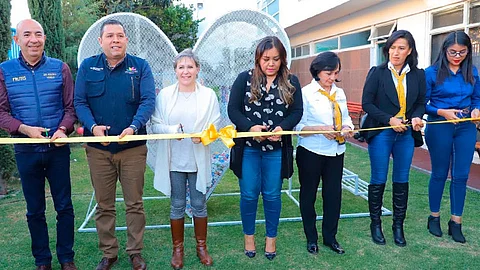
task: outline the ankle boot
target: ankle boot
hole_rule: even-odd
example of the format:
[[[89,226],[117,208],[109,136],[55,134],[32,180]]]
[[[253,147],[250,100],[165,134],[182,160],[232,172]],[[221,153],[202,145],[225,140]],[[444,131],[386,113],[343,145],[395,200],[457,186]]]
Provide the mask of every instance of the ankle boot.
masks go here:
[[[214,265],[213,264],[213,260],[209,254],[207,250],[206,240],[207,234],[207,217],[194,217],[194,226],[195,234],[197,245],[196,244],[197,255],[203,265],[208,266]]]
[[[386,242],[382,231],[381,220],[382,211],[383,195],[385,187],[385,184],[370,184],[368,187],[368,200],[371,222],[370,226],[372,241],[377,244],[381,245],[385,245]]]
[[[464,243],[466,242],[466,240],[462,232],[461,225],[461,223],[457,223],[452,220],[449,220],[448,225],[448,234],[452,236],[452,238],[455,242]]]
[[[440,217],[435,217],[430,215],[428,218],[427,228],[432,235],[439,237],[441,237],[443,233],[442,232],[440,224]]]
[[[393,205],[393,223],[392,228],[394,241],[397,246],[403,247],[407,244],[405,239],[404,234],[403,226],[406,215],[408,198],[408,190],[409,186],[407,181],[407,183],[393,183],[393,199],[392,197]]]
[[[184,249],[184,218],[180,219],[170,219],[172,237],[173,247],[172,257],[171,262],[171,266],[175,269],[182,269],[183,267]]]

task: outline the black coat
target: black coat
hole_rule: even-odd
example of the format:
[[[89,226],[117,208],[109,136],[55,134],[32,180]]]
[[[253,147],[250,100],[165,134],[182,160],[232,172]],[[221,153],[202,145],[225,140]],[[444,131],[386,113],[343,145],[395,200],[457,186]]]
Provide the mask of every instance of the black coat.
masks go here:
[[[389,125],[390,118],[395,116],[400,110],[396,88],[390,71],[385,64],[384,66],[372,67],[369,72],[363,89],[362,104],[362,108],[368,115],[362,127],[363,128],[385,127]],[[426,83],[424,70],[414,67],[410,67],[411,69],[406,76],[407,85],[406,118],[411,119],[417,117],[422,118],[425,112],[425,105]],[[383,131],[381,130],[376,130],[367,132],[367,142],[373,137]],[[417,132],[411,132],[414,138],[420,134]]]

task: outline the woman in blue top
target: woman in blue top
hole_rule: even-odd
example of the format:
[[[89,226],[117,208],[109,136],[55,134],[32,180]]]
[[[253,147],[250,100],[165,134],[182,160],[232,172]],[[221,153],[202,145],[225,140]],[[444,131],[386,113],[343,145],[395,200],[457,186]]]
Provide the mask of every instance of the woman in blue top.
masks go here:
[[[463,243],[466,241],[461,230],[461,218],[463,211],[466,193],[466,185],[475,148],[476,136],[475,124],[470,121],[428,125],[425,131],[425,140],[429,150],[432,166],[432,171],[429,186],[429,203],[431,214],[428,219],[428,228],[431,234],[441,237],[442,233],[440,226],[440,205],[445,184],[450,167],[451,171],[450,199],[451,203],[451,218],[448,224],[448,232],[452,237],[454,241]],[[477,70],[472,64],[472,47],[470,37],[462,31],[457,31],[449,34],[443,43],[442,49],[433,65],[426,69],[427,90],[426,95],[426,112],[428,116],[428,121],[455,120],[471,117],[477,119],[480,115],[480,83]]]

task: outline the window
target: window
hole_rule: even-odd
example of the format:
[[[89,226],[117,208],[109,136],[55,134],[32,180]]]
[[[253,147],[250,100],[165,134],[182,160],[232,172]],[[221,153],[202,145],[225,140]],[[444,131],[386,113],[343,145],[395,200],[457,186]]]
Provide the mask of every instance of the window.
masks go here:
[[[267,13],[273,17],[278,21],[279,21],[279,1],[281,0],[264,0],[257,2],[257,4],[258,8],[262,10],[263,12]]]
[[[439,28],[447,26],[459,24],[463,23],[463,6],[456,6],[456,7],[442,11],[433,15],[432,22],[433,29]]]
[[[340,36],[340,49],[342,49],[359,46],[365,45],[369,45],[371,43],[368,41],[370,34],[371,30],[367,30],[365,31],[359,32],[342,36]]]
[[[392,33],[396,28],[396,22],[391,23],[382,25],[374,26],[371,34],[368,39],[369,41],[374,40],[374,41],[379,40],[387,39]]]
[[[440,11],[432,13],[431,42],[431,54],[430,59],[433,64],[441,50],[441,47],[445,38],[450,32],[459,30],[468,33],[472,41],[472,52],[473,64],[477,66],[480,65],[480,1],[466,1],[461,5],[456,5]]]
[[[292,58],[295,57],[307,56],[310,55],[310,47],[308,43],[307,45],[303,45],[295,47],[291,49],[291,56]]]
[[[323,51],[337,50],[338,48],[338,38],[332,38],[334,39],[330,39],[318,42],[314,44],[314,52],[316,53],[325,52]]]
[[[441,49],[442,44],[445,38],[450,32],[446,32],[448,33],[443,33],[435,35],[432,36],[431,47],[431,63],[433,64],[435,61]]]

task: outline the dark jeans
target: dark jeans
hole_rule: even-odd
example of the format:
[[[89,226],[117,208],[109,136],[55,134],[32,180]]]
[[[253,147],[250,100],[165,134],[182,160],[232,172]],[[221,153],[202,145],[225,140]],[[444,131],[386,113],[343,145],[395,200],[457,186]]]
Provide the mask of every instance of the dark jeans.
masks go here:
[[[315,210],[315,204],[318,186],[322,178],[322,189],[323,211],[322,231],[323,243],[330,244],[336,240],[336,236],[338,229],[338,223],[340,216],[342,188],[342,179],[344,159],[344,154],[333,156],[327,156],[319,155],[299,146],[297,149],[296,157],[300,186],[300,207],[305,235],[309,243],[316,243],[318,239],[318,235],[316,227],[316,220],[317,214]]]
[[[475,148],[476,134],[475,124],[469,122],[462,122],[455,124],[447,123],[443,124],[427,125],[425,132],[425,140],[429,150],[432,166],[432,171],[429,186],[429,203],[431,212],[439,212],[445,184],[449,170],[451,170],[450,199],[452,215],[462,216],[465,201],[466,191],[466,186]],[[440,120],[429,117],[430,121]]]
[[[397,183],[407,183],[409,179],[410,166],[411,166],[414,150],[414,140],[411,133],[410,127],[408,130],[402,133],[396,132],[392,129],[388,129],[383,131],[371,139],[368,145],[368,149],[371,168],[371,177],[370,184],[385,184],[387,180],[390,158],[391,155],[393,158],[393,165],[392,182]]]
[[[73,261],[74,255],[73,247],[74,241],[74,212],[71,197],[70,164],[70,147],[66,145],[47,152],[17,152],[15,155],[18,169],[21,179],[22,187],[27,206],[27,213],[26,215],[32,243],[32,253],[35,258],[35,265],[44,265],[51,264],[52,257],[49,245],[49,239],[45,215],[46,204],[45,197],[45,179],[48,180],[57,216],[57,232],[56,251],[59,262],[62,263]]]
[[[239,179],[240,191],[241,195],[240,202],[240,209],[244,234],[252,236],[255,232],[255,226],[256,216],[259,194],[262,194],[266,224],[266,237],[276,237],[279,221],[281,209],[281,190],[282,184],[281,171],[282,149],[264,152],[259,149],[251,147],[245,147],[243,159],[242,172],[242,178]]]

